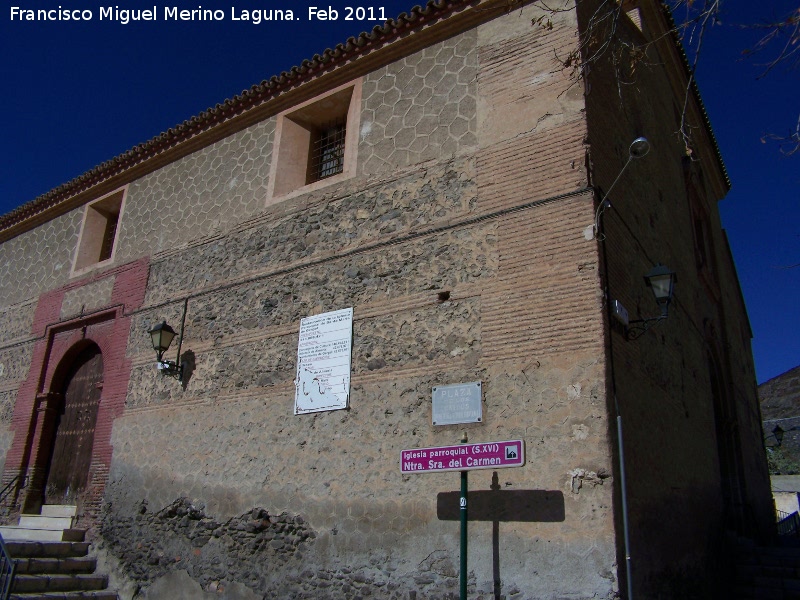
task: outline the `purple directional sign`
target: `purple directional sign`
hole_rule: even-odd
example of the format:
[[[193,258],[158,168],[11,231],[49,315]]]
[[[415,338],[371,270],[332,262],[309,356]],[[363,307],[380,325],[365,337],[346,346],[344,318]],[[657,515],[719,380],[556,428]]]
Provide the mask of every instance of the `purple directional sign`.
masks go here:
[[[402,450],[400,458],[401,473],[420,473],[485,469],[494,469],[523,466],[525,461],[523,440],[504,441],[464,444],[450,446],[414,449]]]

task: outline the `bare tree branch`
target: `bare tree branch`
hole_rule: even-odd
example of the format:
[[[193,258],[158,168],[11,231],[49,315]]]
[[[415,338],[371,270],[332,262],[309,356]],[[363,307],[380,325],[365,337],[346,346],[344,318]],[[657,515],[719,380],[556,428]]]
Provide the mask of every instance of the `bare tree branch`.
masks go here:
[[[789,68],[794,68],[800,65],[800,6],[791,12],[784,18],[778,21],[755,25],[748,25],[742,26],[767,31],[753,48],[744,50],[743,55],[752,55],[763,52],[773,45],[773,41],[782,43],[776,56],[764,65],[766,70],[759,77],[764,77],[777,66],[783,64],[788,64]]]
[[[750,56],[760,53],[767,53],[777,42],[778,46],[777,54],[764,64],[764,70],[758,78],[764,77],[779,65],[785,65],[788,69],[797,68],[800,64],[800,6],[792,11],[785,17],[777,21],[754,25],[748,25],[742,26],[767,31],[753,48],[744,50],[743,55]],[[787,156],[793,155],[800,152],[800,115],[793,131],[787,135],[780,135],[772,133],[765,134],[761,139],[762,143],[770,141],[777,142],[780,152]]]
[[[585,32],[577,46],[565,56],[554,55],[563,68],[571,69],[576,80],[586,73],[593,63],[608,59],[614,68],[618,92],[621,99],[623,86],[635,83],[636,66],[646,60],[647,46],[660,40],[651,40],[638,46],[622,38],[618,33],[619,20],[625,16],[624,0],[609,0],[599,3],[587,23]],[[672,13],[675,29],[667,35],[677,34],[682,41],[689,58],[689,76],[684,95],[679,128],[676,133],[681,139],[687,156],[693,156],[693,130],[700,125],[689,123],[688,116],[696,69],[702,58],[703,45],[709,29],[719,23],[724,0],[664,0]],[[800,6],[784,18],[759,24],[741,25],[746,27],[764,30],[764,35],[754,47],[743,51],[746,56],[763,53],[780,41],[779,50],[769,61],[760,77],[764,76],[777,66],[783,64],[793,67],[800,65]],[[771,141],[778,142],[781,152],[786,155],[800,154],[800,117],[793,131],[789,135],[766,134],[761,138],[764,143]],[[536,0],[535,4],[551,16],[560,13],[574,10],[582,0]],[[552,20],[545,15],[532,20],[533,25],[552,30]]]
[[[684,103],[681,114],[681,121],[679,133],[682,139],[688,155],[691,156],[692,146],[691,128],[686,118],[696,70],[702,53],[703,44],[708,28],[717,23],[720,10],[720,0],[705,0],[701,3],[690,0],[675,0],[672,4],[673,15],[680,10],[684,15],[684,19],[677,24],[678,32],[689,50],[692,57],[688,81],[684,95]]]
[[[786,156],[790,156],[796,153],[800,152],[800,115],[799,117],[794,131],[787,136],[782,136],[774,134],[765,134],[761,139],[762,143],[766,143],[769,141],[774,141],[778,143],[780,151]]]

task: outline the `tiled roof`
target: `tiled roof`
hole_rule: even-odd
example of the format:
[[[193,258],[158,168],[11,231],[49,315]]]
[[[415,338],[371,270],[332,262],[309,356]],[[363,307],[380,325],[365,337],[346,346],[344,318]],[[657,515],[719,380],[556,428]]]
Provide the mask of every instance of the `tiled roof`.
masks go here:
[[[178,125],[112,159],[102,163],[80,176],[48,192],[0,217],[0,232],[34,217],[75,195],[88,189],[103,181],[225,122],[255,107],[280,94],[289,86],[294,86],[335,66],[388,43],[410,30],[446,17],[455,9],[471,4],[473,0],[430,0],[423,6],[414,6],[410,11],[373,28],[304,61],[299,65],[262,82]]]

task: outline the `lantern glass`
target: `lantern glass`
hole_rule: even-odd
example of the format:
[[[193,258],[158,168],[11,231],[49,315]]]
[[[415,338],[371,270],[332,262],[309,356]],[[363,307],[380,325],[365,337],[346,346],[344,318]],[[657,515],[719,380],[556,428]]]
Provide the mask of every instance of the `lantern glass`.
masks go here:
[[[673,296],[674,286],[676,279],[676,274],[667,267],[659,264],[644,276],[646,284],[650,287],[657,303],[660,305],[668,304],[671,300]]]
[[[776,425],[776,426],[773,430],[773,434],[777,442],[776,446],[781,446],[783,439],[785,431],[779,426],[781,425]]]
[[[161,361],[163,353],[168,349],[175,335],[175,331],[164,321],[149,331],[151,337],[153,348],[158,353],[158,360]]]

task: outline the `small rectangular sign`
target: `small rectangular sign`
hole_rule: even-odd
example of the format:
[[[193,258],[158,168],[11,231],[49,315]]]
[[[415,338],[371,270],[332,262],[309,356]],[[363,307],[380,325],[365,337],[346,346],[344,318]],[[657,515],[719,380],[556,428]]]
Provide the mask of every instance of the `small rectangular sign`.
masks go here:
[[[402,473],[414,473],[475,470],[480,469],[494,469],[523,466],[525,462],[523,439],[506,441],[480,443],[416,449],[402,450],[400,460]]]
[[[432,387],[432,424],[436,426],[482,422],[482,385],[480,381],[466,383],[454,384]]]

